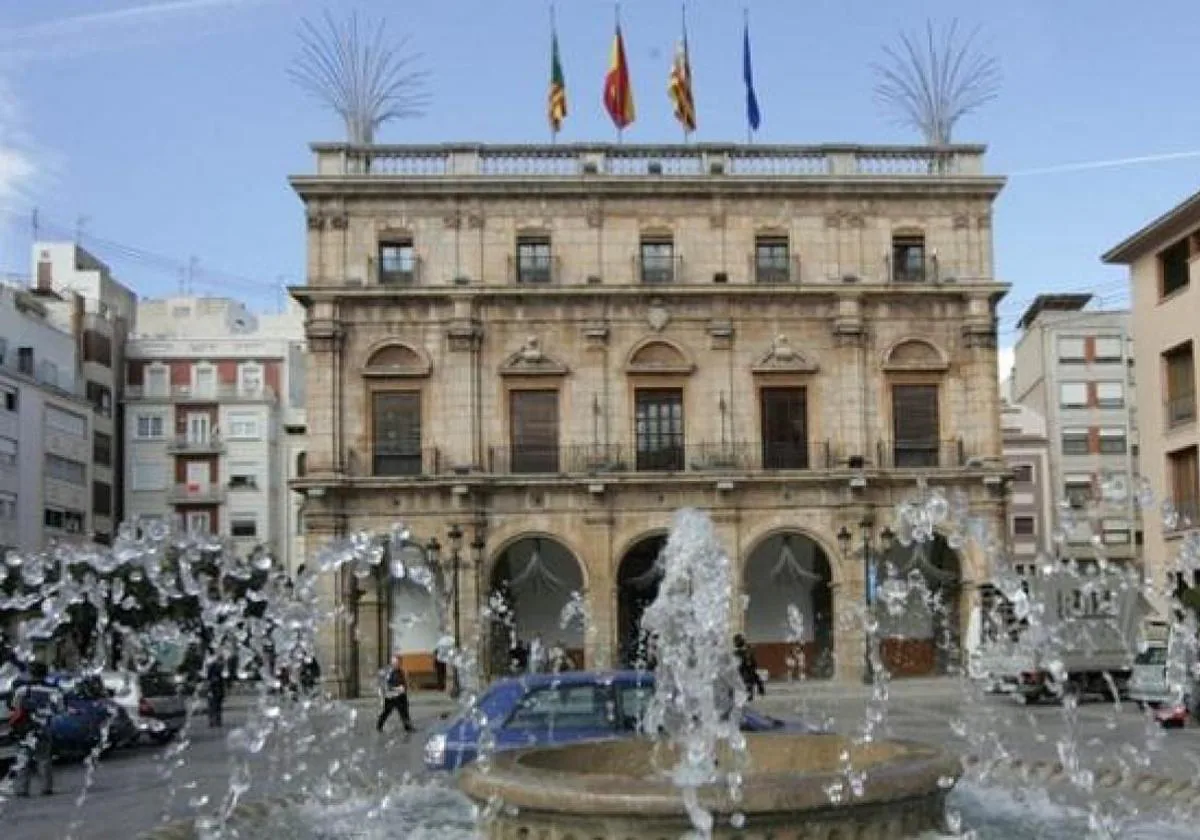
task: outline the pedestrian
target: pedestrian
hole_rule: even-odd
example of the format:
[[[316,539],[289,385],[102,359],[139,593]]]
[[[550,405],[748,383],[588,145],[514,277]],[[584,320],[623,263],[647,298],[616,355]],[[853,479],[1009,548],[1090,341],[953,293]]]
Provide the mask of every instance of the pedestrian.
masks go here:
[[[40,777],[42,795],[50,795],[53,791],[52,767],[53,749],[51,723],[55,715],[62,713],[65,707],[62,691],[48,682],[46,664],[34,661],[29,668],[29,679],[18,687],[14,693],[12,703],[13,710],[9,718],[10,728],[18,740],[20,750],[14,767],[16,796],[29,797],[33,774]]]
[[[529,646],[528,665],[530,673],[545,673],[548,669],[548,652],[540,633],[536,633],[533,638]]]
[[[303,692],[307,695],[312,695],[315,691],[320,680],[321,672],[320,667],[315,655],[310,653],[305,655],[300,671],[300,681]]]
[[[208,721],[210,728],[218,728],[222,726],[222,715],[226,689],[226,683],[224,671],[224,662],[220,656],[214,656],[209,662],[206,672]]]
[[[737,634],[734,638],[734,650],[737,661],[739,674],[746,688],[749,699],[753,698],[756,687],[760,696],[765,696],[765,685],[758,671],[758,666],[753,649],[748,646],[743,634]]]
[[[550,668],[553,673],[561,673],[570,670],[570,665],[564,644],[561,640],[557,640],[555,644],[550,651]]]
[[[382,709],[377,720],[377,732],[381,732],[386,721],[393,711],[398,712],[406,732],[411,733],[415,731],[410,715],[406,676],[403,669],[401,656],[398,652],[393,658],[391,667],[383,673],[381,683]]]

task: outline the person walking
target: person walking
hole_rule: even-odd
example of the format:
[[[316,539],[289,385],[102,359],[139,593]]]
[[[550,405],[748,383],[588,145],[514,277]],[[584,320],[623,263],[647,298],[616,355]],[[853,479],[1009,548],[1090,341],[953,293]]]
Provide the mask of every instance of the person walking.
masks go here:
[[[19,750],[14,770],[15,774],[14,792],[17,796],[29,797],[33,775],[38,775],[41,781],[41,793],[49,796],[53,791],[52,765],[53,751],[51,724],[54,716],[64,711],[65,705],[62,692],[48,682],[47,666],[41,662],[33,662],[29,668],[29,679],[17,688],[13,696],[10,728],[18,740]]]
[[[410,715],[406,676],[402,666],[402,658],[399,653],[393,656],[391,667],[384,672],[381,687],[383,706],[377,721],[377,732],[381,732],[386,721],[393,711],[398,712],[406,732],[411,733],[415,731]]]
[[[321,677],[321,669],[315,655],[311,653],[306,653],[300,671],[300,682],[302,691],[307,695],[311,696],[315,693]]]
[[[208,724],[212,728],[218,728],[222,726],[222,715],[226,689],[224,669],[224,661],[217,655],[209,662],[206,672]]]
[[[745,638],[741,633],[734,636],[734,652],[737,659],[738,671],[747,691],[748,699],[753,699],[756,687],[760,697],[765,695],[765,685],[758,671],[758,665],[753,650],[747,644]]]

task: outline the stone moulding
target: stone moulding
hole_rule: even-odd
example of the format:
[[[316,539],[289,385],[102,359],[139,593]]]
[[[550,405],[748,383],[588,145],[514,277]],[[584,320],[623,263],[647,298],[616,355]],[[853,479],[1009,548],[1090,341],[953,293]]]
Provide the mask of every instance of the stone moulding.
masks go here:
[[[943,828],[945,795],[961,773],[961,760],[936,748],[909,742],[878,742],[860,746],[839,735],[750,734],[749,738],[750,763],[740,801],[733,801],[725,785],[702,789],[700,802],[717,816],[716,840],[765,840],[771,838],[826,840],[851,836],[863,840],[893,840]],[[460,788],[479,804],[497,798],[507,805],[484,827],[484,836],[497,840],[522,837],[583,838],[590,840],[656,840],[681,836],[691,827],[679,792],[654,769],[654,743],[643,738],[619,741],[517,751],[496,756],[487,772],[469,767],[459,779]],[[850,796],[841,804],[832,804],[826,791],[831,784],[845,781],[838,757],[849,748],[855,765],[868,774],[863,796]],[[745,814],[746,825],[738,829],[729,824],[732,813]]]

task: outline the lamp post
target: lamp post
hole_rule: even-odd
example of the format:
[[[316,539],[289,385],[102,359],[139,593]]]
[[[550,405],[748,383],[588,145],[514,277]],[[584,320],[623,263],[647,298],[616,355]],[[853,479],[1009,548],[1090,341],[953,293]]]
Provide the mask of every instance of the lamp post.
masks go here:
[[[452,575],[453,609],[453,635],[455,651],[457,656],[461,644],[460,633],[460,575],[462,564],[461,552],[463,541],[463,532],[458,523],[453,523],[447,531],[450,551],[450,563]],[[457,698],[461,689],[457,665],[454,665],[451,676],[450,696]]]
[[[867,515],[859,522],[862,538],[864,596],[868,617],[873,607],[874,597],[874,587],[878,572],[876,561],[878,554],[887,554],[893,545],[894,534],[890,528],[885,526],[879,535],[878,551],[872,540],[873,519]],[[874,633],[869,629],[870,624],[869,620],[867,626],[866,640],[864,681],[870,682],[873,678],[873,671],[871,653]],[[849,556],[853,537],[847,527],[842,526],[837,535],[838,542],[844,556]]]

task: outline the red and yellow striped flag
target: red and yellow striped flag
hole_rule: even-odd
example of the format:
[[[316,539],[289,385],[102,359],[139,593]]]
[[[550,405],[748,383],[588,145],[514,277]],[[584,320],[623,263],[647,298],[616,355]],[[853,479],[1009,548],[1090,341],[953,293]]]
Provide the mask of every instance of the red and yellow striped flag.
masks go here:
[[[553,131],[557,133],[560,129],[567,112],[567,102],[565,80],[560,58],[557,34],[555,30],[552,35],[552,56],[551,77],[548,106],[549,112],[549,121]]]
[[[618,129],[623,129],[635,121],[635,108],[621,30],[618,23],[612,48],[609,69],[605,78],[604,93],[604,104],[614,123]]]
[[[669,95],[674,104],[674,113],[686,132],[695,131],[697,123],[692,88],[692,80],[686,31],[677,49],[670,73],[668,88]]]

